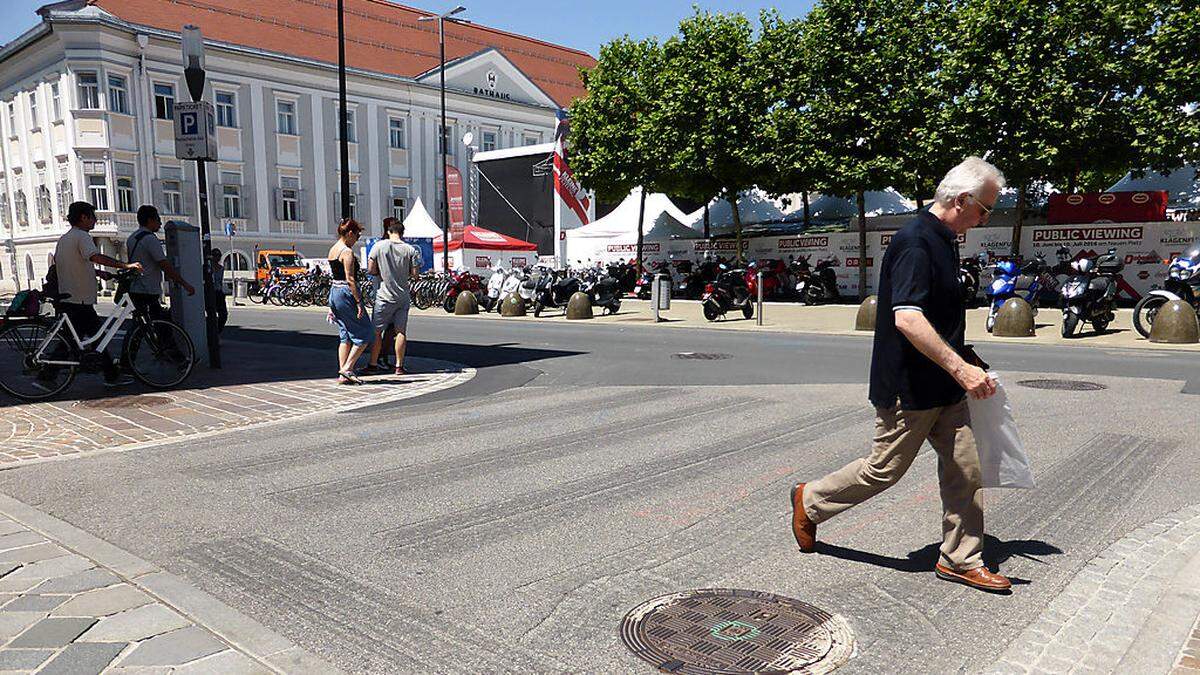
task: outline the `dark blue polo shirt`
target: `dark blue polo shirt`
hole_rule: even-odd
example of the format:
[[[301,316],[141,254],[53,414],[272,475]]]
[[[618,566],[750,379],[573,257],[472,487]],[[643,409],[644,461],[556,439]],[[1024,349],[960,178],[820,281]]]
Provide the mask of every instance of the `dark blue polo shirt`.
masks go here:
[[[870,400],[875,406],[889,408],[899,402],[902,409],[919,410],[951,405],[963,400],[965,392],[945,370],[919,352],[895,326],[895,309],[904,307],[919,309],[940,336],[960,355],[964,351],[965,310],[960,289],[958,245],[956,235],[929,211],[921,211],[913,222],[900,229],[893,237],[883,257],[878,295],[878,307],[870,376]]]

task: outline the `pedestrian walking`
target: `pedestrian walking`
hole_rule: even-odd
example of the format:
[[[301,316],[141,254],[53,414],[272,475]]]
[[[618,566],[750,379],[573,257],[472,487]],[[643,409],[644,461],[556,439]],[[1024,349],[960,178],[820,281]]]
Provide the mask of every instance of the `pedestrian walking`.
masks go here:
[[[792,487],[792,531],[802,553],[815,551],[817,525],[894,485],[904,474],[927,439],[938,456],[938,469],[943,515],[943,539],[935,572],[938,578],[993,592],[1009,592],[1010,580],[985,568],[983,562],[984,518],[977,492],[980,486],[980,465],[965,397],[989,398],[996,390],[971,348],[964,345],[965,311],[960,288],[957,237],[988,219],[1006,182],[1002,173],[986,161],[972,156],[951,170],[936,189],[935,203],[894,235],[883,257],[878,292],[878,310],[870,372],[870,400],[877,410],[872,453],[822,478]]]
[[[86,339],[94,335],[103,324],[95,309],[97,298],[97,274],[94,264],[122,270],[143,270],[138,262],[123,263],[98,251],[90,232],[96,225],[96,208],[88,202],[74,202],[69,205],[67,219],[70,226],[57,242],[54,255],[58,294],[66,296],[55,306],[59,313],[67,316],[81,339]],[[107,354],[103,354],[102,366],[105,385],[112,387],[131,384],[133,379],[121,373],[118,364]]]
[[[223,253],[220,248],[212,248],[210,255],[210,268],[214,293],[214,307],[218,324],[218,332],[222,332],[228,321],[228,312],[227,297],[224,287],[225,268],[221,262]]]
[[[361,236],[362,226],[353,219],[344,219],[337,229],[339,239],[329,250],[327,258],[332,278],[329,302],[331,313],[339,328],[338,375],[338,384],[364,384],[355,373],[355,365],[365,350],[370,346],[373,336],[373,329],[362,300],[357,278],[358,266],[353,248]]]
[[[144,205],[138,208],[136,216],[139,228],[126,239],[127,259],[141,264],[143,272],[130,286],[129,295],[137,310],[147,314],[153,319],[170,320],[170,315],[161,303],[162,285],[165,278],[182,287],[189,296],[194,295],[195,289],[178,272],[167,257],[161,241],[156,237],[162,226],[159,210],[151,205]]]
[[[421,265],[421,256],[419,250],[403,241],[404,225],[398,218],[389,217],[383,222],[388,238],[375,244],[368,257],[368,273],[377,276],[380,281],[372,313],[375,332],[375,341],[372,347],[369,367],[365,372],[369,374],[380,374],[386,371],[378,365],[383,348],[385,335],[390,331],[394,331],[395,375],[405,375],[404,362],[408,316],[411,304],[411,284],[418,276]]]

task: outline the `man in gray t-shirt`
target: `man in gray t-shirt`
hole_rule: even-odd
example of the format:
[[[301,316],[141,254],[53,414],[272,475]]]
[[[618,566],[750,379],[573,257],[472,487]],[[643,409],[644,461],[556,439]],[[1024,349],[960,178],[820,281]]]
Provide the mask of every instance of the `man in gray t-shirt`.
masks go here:
[[[383,222],[389,238],[375,244],[368,257],[368,274],[379,276],[380,280],[372,315],[376,333],[366,374],[381,374],[385,371],[378,363],[382,350],[384,337],[390,328],[395,332],[394,346],[396,358],[395,375],[406,374],[403,367],[406,344],[407,323],[410,306],[411,282],[417,278],[421,264],[420,251],[402,240],[404,229],[403,223],[395,218],[388,218]]]
[[[158,210],[154,206],[144,205],[138,209],[137,218],[139,229],[129,236],[126,242],[127,257],[131,263],[136,262],[141,264],[143,273],[131,283],[129,292],[131,300],[140,311],[148,312],[152,318],[168,319],[169,316],[161,304],[161,295],[164,276],[183,287],[190,297],[196,290],[182,278],[166,256],[162,243],[156,236],[162,225]]]

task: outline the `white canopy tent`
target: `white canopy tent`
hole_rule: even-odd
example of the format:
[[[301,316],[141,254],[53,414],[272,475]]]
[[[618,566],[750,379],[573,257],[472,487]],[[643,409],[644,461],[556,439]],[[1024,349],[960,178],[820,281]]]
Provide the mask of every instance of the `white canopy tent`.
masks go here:
[[[574,264],[617,258],[629,258],[635,253],[638,228],[638,213],[640,208],[641,188],[635,188],[612,212],[588,225],[565,232],[567,259]],[[687,225],[688,215],[683,213],[665,194],[649,192],[646,196],[646,202],[642,228],[644,241],[664,242],[680,239],[694,239],[701,235]]]
[[[1109,192],[1161,190],[1168,192],[1168,211],[1181,211],[1200,209],[1200,180],[1197,176],[1197,166],[1186,166],[1165,175],[1150,170],[1142,178],[1134,178],[1132,173],[1128,174],[1110,188]]]
[[[443,232],[427,212],[420,197],[417,197],[409,213],[404,220],[405,230],[404,234],[405,238],[428,238],[438,241],[442,240]]]

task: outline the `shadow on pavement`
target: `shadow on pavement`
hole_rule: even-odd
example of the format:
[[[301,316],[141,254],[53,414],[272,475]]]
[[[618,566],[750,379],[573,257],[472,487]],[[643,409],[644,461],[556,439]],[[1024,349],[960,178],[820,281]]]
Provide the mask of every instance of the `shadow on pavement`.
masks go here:
[[[938,561],[940,544],[934,543],[908,553],[905,558],[891,557],[818,541],[815,552],[845,560],[863,563],[907,573],[930,573]],[[1058,546],[1039,540],[1014,540],[1002,541],[990,535],[985,535],[984,562],[989,569],[995,570],[1013,557],[1021,557],[1042,564],[1049,564],[1039,557],[1064,553]],[[1012,578],[1014,584],[1029,584],[1028,580]]]

